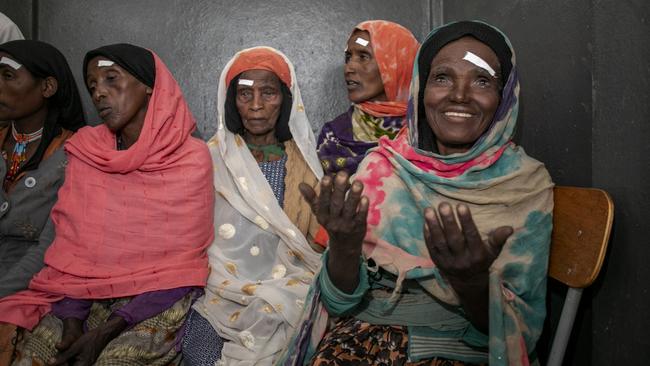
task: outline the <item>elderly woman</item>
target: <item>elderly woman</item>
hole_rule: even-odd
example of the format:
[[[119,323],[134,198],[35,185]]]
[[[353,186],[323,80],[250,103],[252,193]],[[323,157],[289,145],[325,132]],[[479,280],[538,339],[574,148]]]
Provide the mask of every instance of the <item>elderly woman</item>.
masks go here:
[[[54,47],[44,42],[20,40],[0,45],[0,120],[9,121],[8,125],[0,127],[0,140],[2,144],[0,171],[3,187],[0,197],[0,298],[27,288],[32,276],[42,268],[44,251],[52,241],[53,229],[51,222],[46,226],[51,209],[57,198],[57,192],[63,182],[66,160],[64,151],[60,148],[72,133],[84,125],[81,101],[72,73],[64,56]]]
[[[205,285],[208,271],[206,250],[213,238],[213,210],[214,198],[209,153],[203,141],[191,137],[195,123],[179,88],[169,71],[154,53],[136,46],[121,44],[102,47],[87,53],[84,62],[85,82],[104,124],[82,129],[64,145],[68,160],[65,181],[51,215],[57,235],[45,255],[45,267],[30,282],[29,289],[0,300],[0,321],[26,328],[16,347],[15,365],[92,365],[133,364],[166,365],[176,359],[177,333],[184,323],[197,288]]]
[[[387,136],[392,139],[402,127],[406,113],[413,63],[419,44],[410,31],[398,24],[381,20],[364,21],[357,25],[348,39],[345,54],[344,75],[347,87],[348,97],[352,104],[349,110],[324,125],[318,139],[318,154],[325,173],[335,174],[338,170],[353,174],[369,149],[376,146],[380,137]]]
[[[299,336],[287,355],[287,361],[310,362],[316,365],[343,365],[377,359],[387,365],[528,365],[544,320],[546,273],[552,221],[552,182],[543,164],[527,156],[511,139],[516,122],[519,98],[519,87],[514,53],[507,38],[498,30],[481,22],[466,21],[448,24],[432,32],[421,47],[415,65],[407,128],[395,140],[381,139],[378,148],[367,154],[350,188],[346,174],[323,178],[320,196],[305,184],[300,188],[330,236],[329,249],[323,257],[324,266],[313,288],[312,302]],[[327,316],[341,317],[322,337]]]
[[[209,142],[214,166],[214,182],[217,193],[215,208],[215,240],[209,250],[211,271],[204,297],[195,304],[183,345],[184,362],[189,365],[214,365],[216,361],[226,365],[270,365],[287,342],[299,320],[309,285],[320,264],[320,256],[310,245],[317,241],[319,225],[298,190],[298,184],[303,181],[315,187],[322,174],[315,151],[314,138],[302,101],[293,66],[285,55],[273,48],[257,47],[238,52],[222,71],[219,84],[218,101],[219,122],[217,133]]]

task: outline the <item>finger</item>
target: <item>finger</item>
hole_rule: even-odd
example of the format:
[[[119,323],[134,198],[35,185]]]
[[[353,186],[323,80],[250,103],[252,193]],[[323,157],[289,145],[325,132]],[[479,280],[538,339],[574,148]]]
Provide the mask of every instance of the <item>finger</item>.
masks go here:
[[[302,196],[309,205],[313,214],[316,214],[317,205],[318,199],[317,195],[313,188],[307,184],[303,182],[301,182],[298,187],[300,192]]]
[[[344,206],[345,196],[349,186],[348,176],[346,172],[341,171],[335,176],[334,183],[334,188],[332,193],[329,213],[331,217],[339,217]]]
[[[459,227],[453,212],[451,205],[446,202],[442,202],[439,206],[440,219],[444,228],[442,228],[446,241],[447,245],[452,255],[458,255],[464,252],[466,248],[464,237]]]
[[[366,196],[362,196],[359,203],[358,208],[358,210],[353,219],[355,226],[364,227],[367,225],[367,218],[369,206],[369,200]]]
[[[69,360],[73,358],[78,352],[78,347],[76,343],[75,343],[65,351],[59,353],[56,357],[51,357],[48,362],[49,365],[54,366],[67,365]]]
[[[326,176],[321,180],[320,193],[317,202],[317,213],[316,215],[321,225],[325,225],[329,218],[329,209],[331,196],[332,184],[332,177]]]
[[[343,218],[347,220],[351,220],[357,213],[359,204],[361,199],[361,195],[363,190],[363,183],[355,181],[352,185],[350,191],[346,200],[343,207],[342,214]]]
[[[507,240],[514,232],[512,226],[503,226],[494,230],[489,234],[488,239],[488,246],[490,250],[492,255],[496,258],[501,251]]]
[[[432,259],[436,258],[436,262],[450,256],[449,249],[444,234],[436,216],[435,210],[428,206],[424,211],[424,233],[425,243],[429,251],[429,253]]]
[[[468,250],[472,251],[477,251],[483,249],[483,241],[473,219],[471,212],[468,206],[464,204],[459,204],[457,207],[458,217]]]

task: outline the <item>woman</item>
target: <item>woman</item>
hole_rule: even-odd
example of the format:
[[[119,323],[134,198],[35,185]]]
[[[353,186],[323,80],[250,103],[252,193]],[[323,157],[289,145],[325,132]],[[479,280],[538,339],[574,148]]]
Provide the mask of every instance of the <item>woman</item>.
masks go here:
[[[293,66],[284,54],[270,47],[256,47],[238,52],[221,73],[218,96],[219,123],[217,133],[209,142],[214,164],[214,184],[217,192],[215,218],[215,240],[209,250],[211,270],[205,295],[194,306],[183,345],[184,362],[189,365],[214,365],[217,360],[226,365],[270,365],[287,342],[299,319],[309,285],[320,264],[320,256],[309,245],[317,240],[319,226],[308,205],[300,196],[297,186],[303,181],[315,187],[322,174],[315,151],[314,138],[302,101]]]
[[[44,251],[51,242],[53,233],[51,222],[44,231],[52,207],[57,199],[57,192],[63,182],[66,161],[64,152],[60,148],[72,133],[84,125],[82,106],[76,84],[65,57],[54,47],[44,42],[21,40],[0,44],[0,120],[9,121],[7,125],[0,128],[0,141],[2,145],[0,168],[3,186],[0,198],[0,298],[27,288],[32,276],[42,268]]]
[[[323,178],[320,197],[305,185],[300,188],[330,236],[329,249],[323,257],[324,266],[315,285],[312,307],[298,342],[294,343],[288,355],[297,355],[289,361],[304,361],[319,365],[335,365],[378,359],[388,365],[465,365],[469,364],[528,365],[544,319],[546,272],[552,221],[552,182],[543,164],[529,157],[511,141],[518,111],[519,89],[514,53],[507,38],[495,28],[480,22],[467,21],[452,23],[433,31],[420,49],[415,65],[407,128],[392,141],[384,138],[362,163],[346,199],[345,194],[349,187],[346,174]],[[341,317],[320,340],[327,315]]]
[[[324,125],[318,139],[318,154],[325,173],[334,174],[340,170],[353,174],[369,149],[376,146],[380,136],[387,136],[392,139],[402,127],[407,108],[407,102],[414,58],[419,44],[410,31],[396,23],[380,20],[364,21],[357,25],[348,40],[345,55],[344,75],[348,92],[348,97],[352,104],[349,110]]]
[[[208,272],[206,250],[213,237],[213,210],[214,198],[208,150],[203,142],[190,136],[196,125],[178,86],[164,63],[152,52],[126,43],[98,48],[86,54],[84,61],[85,81],[103,124],[82,129],[64,145],[68,160],[65,181],[51,215],[57,236],[45,255],[45,267],[30,282],[29,289],[0,300],[0,321],[26,328],[16,347],[15,365],[60,365],[71,363],[78,365],[137,364],[166,365],[176,359],[177,333],[182,326],[198,287],[204,287]]]

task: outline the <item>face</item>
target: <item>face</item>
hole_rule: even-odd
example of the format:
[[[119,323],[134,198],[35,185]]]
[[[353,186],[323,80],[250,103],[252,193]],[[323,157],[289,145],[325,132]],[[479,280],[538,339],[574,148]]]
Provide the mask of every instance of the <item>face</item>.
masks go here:
[[[430,73],[425,88],[423,102],[428,123],[436,137],[437,145],[440,153],[444,155],[467,151],[489,126],[493,118],[500,101],[500,67],[497,55],[486,45],[472,37],[463,37],[444,46],[432,60]],[[468,51],[484,60],[493,70],[497,71],[495,78],[487,70],[469,61],[463,59]]]
[[[375,58],[370,35],[367,31],[355,30],[350,37],[347,43],[347,49],[345,52],[345,60],[344,75],[347,87],[348,95],[349,100],[354,103],[359,103],[367,101],[386,101],[386,96],[378,65]],[[365,46],[356,42],[357,37],[369,42]]]
[[[116,133],[128,129],[141,128],[146,114],[149,98],[153,90],[138,80],[128,72],[115,63],[110,66],[98,66],[100,60],[110,62],[106,57],[99,56],[90,60],[87,67],[86,84],[91,95],[93,103],[104,123],[112,132]]]
[[[267,70],[249,70],[242,73],[239,79],[236,91],[236,105],[245,129],[250,135],[261,136],[273,134],[280,114],[283,99],[281,91],[280,81],[276,74]],[[253,85],[245,85],[251,81]]]
[[[23,66],[19,67],[18,71],[9,65],[0,64],[0,120],[19,120],[27,117],[47,107],[47,98],[51,97],[56,91],[56,79],[49,77],[45,79],[36,78]],[[13,57],[6,53],[0,51],[0,57],[6,57],[13,60]]]

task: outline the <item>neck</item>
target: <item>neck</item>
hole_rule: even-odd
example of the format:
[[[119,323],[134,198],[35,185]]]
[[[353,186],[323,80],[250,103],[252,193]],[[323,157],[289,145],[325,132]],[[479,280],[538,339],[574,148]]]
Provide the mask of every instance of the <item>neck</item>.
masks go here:
[[[14,125],[17,132],[21,134],[29,134],[35,132],[40,129],[43,128],[48,111],[48,108],[45,106],[36,112],[30,115],[23,118],[17,119],[14,121]]]
[[[246,131],[244,135],[244,139],[247,144],[258,145],[268,145],[277,144],[279,141],[275,135],[275,131],[273,130],[268,133],[264,135],[253,135]]]
[[[443,144],[436,140],[436,144],[438,149],[438,153],[441,155],[449,155],[457,153],[462,153],[466,152],[470,149],[472,145],[447,145]]]

